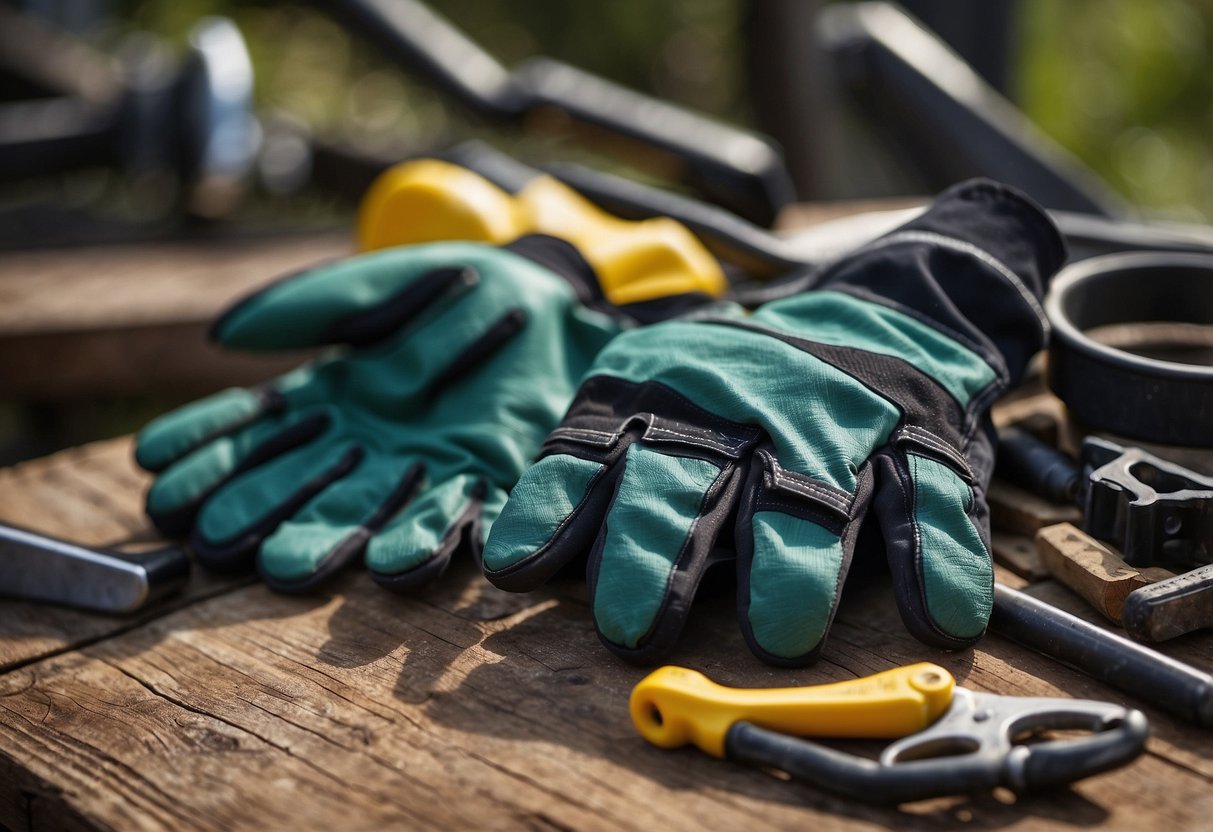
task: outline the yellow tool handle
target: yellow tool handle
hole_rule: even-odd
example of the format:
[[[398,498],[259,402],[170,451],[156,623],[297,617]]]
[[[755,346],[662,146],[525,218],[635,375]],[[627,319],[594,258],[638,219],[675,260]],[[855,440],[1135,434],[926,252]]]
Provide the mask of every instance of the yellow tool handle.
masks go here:
[[[853,680],[808,687],[760,689],[730,688],[716,684],[698,671],[670,666],[659,668],[636,685],[630,699],[630,712],[636,728],[650,743],[667,749],[693,743],[707,753],[724,758],[726,735],[733,723],[743,720],[779,732],[803,736],[893,739],[916,733],[933,723],[950,706],[955,679],[942,667],[923,662]]]
[[[644,301],[687,292],[700,292],[719,298],[728,286],[720,264],[686,227],[668,217],[629,222],[609,215],[552,177],[538,176],[513,196],[467,168],[438,160],[422,159],[396,165],[379,176],[363,198],[358,216],[358,243],[361,251],[443,240],[468,240],[502,245],[528,233],[549,234],[572,242],[595,270],[607,299],[616,304]]]

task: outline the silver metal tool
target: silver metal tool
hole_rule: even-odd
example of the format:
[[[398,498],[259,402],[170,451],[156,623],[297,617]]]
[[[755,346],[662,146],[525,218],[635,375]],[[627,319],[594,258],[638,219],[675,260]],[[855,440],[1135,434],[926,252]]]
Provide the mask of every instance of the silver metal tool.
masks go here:
[[[172,546],[131,553],[108,549],[87,547],[5,524],[0,524],[0,596],[57,603],[89,610],[111,613],[131,612],[180,588],[188,577],[190,566],[188,556],[182,547]]]
[[[778,769],[839,794],[888,803],[898,803],[954,794],[979,792],[1001,786],[1018,793],[1067,784],[1126,764],[1142,753],[1150,727],[1142,712],[1113,703],[1056,698],[1004,696],[955,688],[949,708],[931,727],[887,745],[877,762],[744,722],[735,723],[726,736],[728,757]],[[1090,735],[1058,738],[1027,744],[1020,743],[1022,737],[1052,730],[1090,731]]]
[[[1170,657],[1078,618],[1024,593],[996,582],[993,613],[990,622],[991,632],[1012,640],[1190,722],[1213,728],[1213,676]]]

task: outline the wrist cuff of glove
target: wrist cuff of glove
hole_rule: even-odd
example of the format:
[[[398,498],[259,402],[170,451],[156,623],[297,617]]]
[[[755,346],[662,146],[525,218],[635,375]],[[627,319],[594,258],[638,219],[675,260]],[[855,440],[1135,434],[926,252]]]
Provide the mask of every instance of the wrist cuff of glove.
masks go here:
[[[1065,260],[1066,252],[1059,232],[1042,209],[1015,189],[987,180],[972,180],[942,193],[926,212],[831,268],[814,288],[842,290],[905,310],[942,328],[979,352],[1007,383],[1015,384],[1031,356],[1043,347],[1049,326],[1040,302],[1050,278]]]
[[[901,230],[913,229],[930,231],[972,243],[987,252],[1014,272],[1037,299],[1043,297],[1050,277],[1066,262],[1067,251],[1059,230],[1041,206],[1021,191],[988,179],[974,179],[955,185],[941,193],[926,212],[903,226]]]

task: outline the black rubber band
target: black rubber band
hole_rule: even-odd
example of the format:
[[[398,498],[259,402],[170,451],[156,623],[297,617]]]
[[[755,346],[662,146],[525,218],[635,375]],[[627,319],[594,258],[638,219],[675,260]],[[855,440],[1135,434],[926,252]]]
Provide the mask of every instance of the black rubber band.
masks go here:
[[[1213,367],[1148,358],[1097,342],[1085,334],[1089,329],[1110,324],[1138,322],[1168,322],[1213,325],[1213,255],[1157,252],[1108,255],[1083,261],[1065,269],[1056,279],[1045,305],[1053,327],[1049,349],[1048,384],[1078,421],[1089,427],[1140,440],[1183,446],[1213,446]]]

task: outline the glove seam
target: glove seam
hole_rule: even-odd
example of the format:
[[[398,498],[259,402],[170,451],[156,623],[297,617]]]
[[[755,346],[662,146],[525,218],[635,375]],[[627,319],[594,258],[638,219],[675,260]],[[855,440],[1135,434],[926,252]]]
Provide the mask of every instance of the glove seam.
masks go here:
[[[902,243],[923,243],[935,245],[969,255],[986,265],[1012,287],[1019,295],[1035,316],[1040,326],[1042,339],[1047,339],[1050,328],[1047,316],[1039,300],[1018,275],[1008,266],[987,250],[971,242],[931,231],[906,229],[893,232],[870,245],[863,250],[864,254]]]

